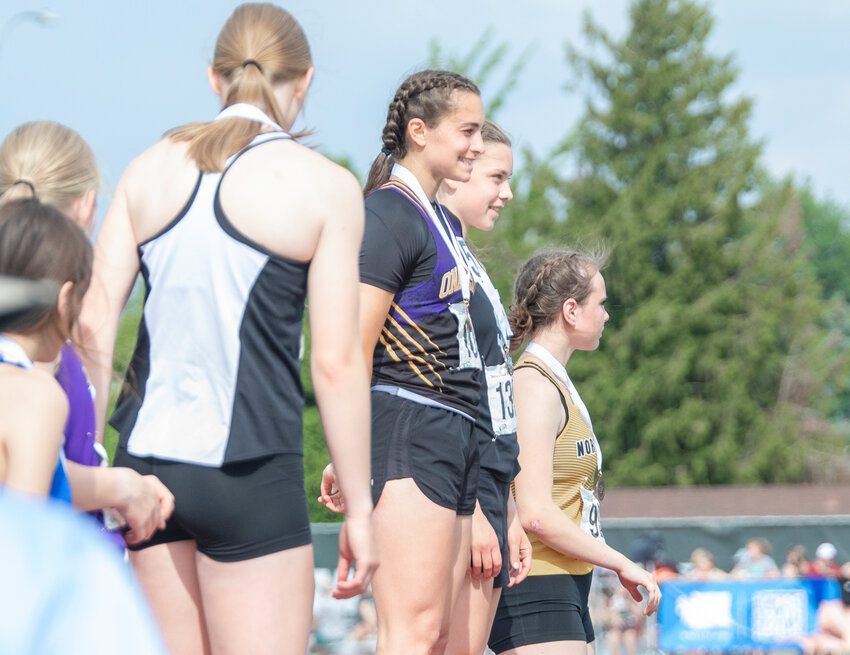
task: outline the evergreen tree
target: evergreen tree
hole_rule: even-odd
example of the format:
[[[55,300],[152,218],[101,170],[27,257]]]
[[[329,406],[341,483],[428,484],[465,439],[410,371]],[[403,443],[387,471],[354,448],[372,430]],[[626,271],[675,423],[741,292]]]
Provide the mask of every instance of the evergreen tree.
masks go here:
[[[834,448],[829,428],[818,419],[820,382],[815,368],[823,335],[817,328],[819,289],[809,273],[800,248],[802,233],[798,200],[786,188],[748,208],[744,201],[755,192],[756,164],[760,149],[748,136],[749,99],[728,100],[727,91],[737,75],[730,58],[712,56],[705,45],[713,22],[705,8],[686,0],[637,0],[630,9],[631,29],[622,41],[614,41],[587,19],[586,35],[605,55],[594,59],[570,48],[569,59],[594,89],[584,117],[565,150],[574,158],[576,174],[561,187],[569,212],[562,233],[568,242],[604,240],[614,251],[606,274],[612,319],[598,354],[574,356],[570,368],[587,396],[616,483],[638,485],[788,481],[802,478],[805,464],[799,453],[802,438],[822,437],[825,447]]]

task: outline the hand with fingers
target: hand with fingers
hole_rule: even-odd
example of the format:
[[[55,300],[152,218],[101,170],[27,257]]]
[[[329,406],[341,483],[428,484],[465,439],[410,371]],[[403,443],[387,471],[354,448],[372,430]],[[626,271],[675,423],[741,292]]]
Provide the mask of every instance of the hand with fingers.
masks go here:
[[[618,572],[619,579],[624,588],[628,591],[635,601],[640,602],[643,598],[641,593],[638,587],[644,587],[647,592],[646,605],[643,611],[644,615],[648,616],[657,611],[661,598],[661,593],[654,575],[632,562],[630,562]]]
[[[341,491],[336,483],[336,478],[333,463],[329,463],[323,471],[320,491],[320,495],[317,501],[323,504],[330,510],[336,513],[345,513],[345,502]]]
[[[164,529],[167,521],[174,509],[174,496],[155,475],[142,476],[130,469],[119,468],[115,471],[121,471],[123,493],[121,495],[121,501],[115,508],[127,525],[128,529],[124,536],[126,542],[132,545],[141,543],[151,538],[155,531]]]
[[[487,580],[499,574],[503,563],[497,536],[492,526],[477,502],[472,519],[472,537],[469,570],[473,579]]]
[[[520,583],[527,577],[531,567],[532,559],[532,550],[530,542],[515,511],[509,515],[508,534],[508,544],[510,563],[508,588]]]
[[[377,548],[372,531],[370,514],[363,516],[347,516],[340,532],[339,543],[338,577],[336,586],[332,593],[333,597],[338,599],[349,598],[363,593],[367,590],[378,564]],[[352,567],[354,567],[354,575],[349,579]]]

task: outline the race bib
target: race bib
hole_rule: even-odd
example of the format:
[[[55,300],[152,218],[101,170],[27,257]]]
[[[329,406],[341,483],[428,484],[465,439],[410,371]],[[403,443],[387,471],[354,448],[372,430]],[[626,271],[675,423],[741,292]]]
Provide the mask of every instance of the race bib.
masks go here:
[[[600,509],[600,503],[592,491],[582,486],[580,488],[582,500],[582,511],[580,527],[584,531],[593,537],[605,543],[601,528]]]
[[[456,319],[458,324],[457,337],[459,354],[458,359],[458,369],[481,369],[481,360],[476,339],[473,331],[471,322],[468,311],[468,303],[463,302],[449,304],[449,309]]]
[[[515,433],[517,428],[512,385],[512,376],[505,364],[484,367],[487,386],[490,414],[494,435],[498,437]]]

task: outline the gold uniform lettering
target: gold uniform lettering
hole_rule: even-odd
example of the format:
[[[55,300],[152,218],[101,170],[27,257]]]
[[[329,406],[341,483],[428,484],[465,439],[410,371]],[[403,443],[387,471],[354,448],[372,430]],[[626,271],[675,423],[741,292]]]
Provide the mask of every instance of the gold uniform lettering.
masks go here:
[[[441,282],[440,292],[439,296],[441,299],[459,290],[460,286],[458,276],[457,266],[443,275]]]

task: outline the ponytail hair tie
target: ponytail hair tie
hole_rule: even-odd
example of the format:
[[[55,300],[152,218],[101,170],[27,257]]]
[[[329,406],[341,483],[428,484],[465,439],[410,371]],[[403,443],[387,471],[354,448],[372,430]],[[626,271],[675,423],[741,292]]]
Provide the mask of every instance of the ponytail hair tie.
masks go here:
[[[392,151],[389,147],[386,147],[382,148],[381,153],[385,155],[388,158],[392,156]]]
[[[32,182],[28,180],[22,179],[18,179],[13,182],[12,186],[19,184],[24,184],[30,187],[32,193],[34,197],[36,193],[36,190]]]
[[[244,70],[247,66],[252,65],[256,67],[262,75],[262,68],[258,62],[256,60],[252,59],[246,59],[246,60],[242,62],[242,67]]]

